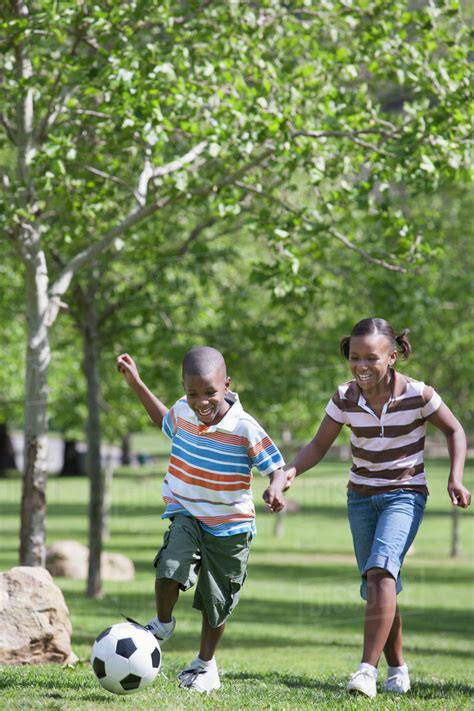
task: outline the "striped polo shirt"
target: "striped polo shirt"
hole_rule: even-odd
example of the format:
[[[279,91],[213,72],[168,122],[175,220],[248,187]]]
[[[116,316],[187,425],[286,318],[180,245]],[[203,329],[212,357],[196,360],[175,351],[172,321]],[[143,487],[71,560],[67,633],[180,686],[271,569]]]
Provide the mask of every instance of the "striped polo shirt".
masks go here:
[[[411,379],[392,370],[392,392],[379,418],[366,401],[355,379],[340,386],[326,407],[326,414],[337,423],[348,425],[351,431],[352,464],[349,475],[348,487],[362,494],[380,493],[406,488],[427,492],[425,471],[423,458],[427,420],[441,405],[441,398],[433,389],[422,382]]]
[[[171,454],[167,472],[163,485],[163,497],[167,506],[162,518],[168,518],[178,513],[194,516],[205,531],[217,536],[233,535],[244,532],[255,532],[255,510],[251,492],[252,468],[256,467],[262,475],[269,475],[284,465],[284,461],[278,449],[258,422],[243,410],[236,393],[228,392],[225,397],[231,406],[218,424],[209,426],[202,423],[188,404],[185,397],[176,402],[163,419],[162,430],[172,441]]]

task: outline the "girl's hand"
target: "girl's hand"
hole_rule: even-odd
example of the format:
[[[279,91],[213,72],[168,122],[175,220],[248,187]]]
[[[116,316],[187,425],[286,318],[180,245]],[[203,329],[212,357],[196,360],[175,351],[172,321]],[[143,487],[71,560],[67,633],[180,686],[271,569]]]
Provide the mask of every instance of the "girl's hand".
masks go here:
[[[118,356],[117,361],[117,368],[119,372],[123,375],[125,380],[129,386],[132,386],[140,381],[138,370],[135,361],[126,353],[125,353]]]
[[[462,508],[466,508],[470,506],[471,500],[471,495],[468,489],[462,484],[450,482],[448,485],[448,493],[450,497],[452,504],[456,506],[460,506]]]
[[[293,483],[296,476],[296,470],[293,468],[287,470],[286,471],[285,469],[287,477],[286,484],[283,490],[283,491],[287,491],[291,486]]]

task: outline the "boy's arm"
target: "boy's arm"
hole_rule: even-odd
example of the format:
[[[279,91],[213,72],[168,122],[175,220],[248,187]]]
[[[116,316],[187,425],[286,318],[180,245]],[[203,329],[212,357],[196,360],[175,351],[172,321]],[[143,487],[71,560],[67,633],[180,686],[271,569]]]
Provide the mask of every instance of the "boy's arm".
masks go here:
[[[266,503],[268,509],[273,512],[281,511],[285,505],[285,501],[283,495],[283,491],[286,487],[287,483],[287,476],[285,471],[280,468],[270,474],[270,484],[264,492],[263,494],[263,498]]]
[[[286,488],[290,487],[295,477],[312,468],[324,457],[330,447],[337,437],[343,425],[337,422],[326,414],[317,432],[313,439],[304,447],[298,453],[291,463],[284,468],[287,476],[287,481]]]
[[[463,484],[464,465],[466,454],[466,439],[464,431],[461,425],[449,408],[442,402],[440,407],[431,415],[426,419],[443,432],[446,437],[451,464],[448,482],[448,493],[453,504],[467,509],[471,502],[471,494]]]
[[[126,353],[117,357],[117,368],[123,375],[126,382],[135,392],[146,410],[152,421],[161,428],[163,420],[169,409],[154,395],[140,378],[137,367],[133,359]]]

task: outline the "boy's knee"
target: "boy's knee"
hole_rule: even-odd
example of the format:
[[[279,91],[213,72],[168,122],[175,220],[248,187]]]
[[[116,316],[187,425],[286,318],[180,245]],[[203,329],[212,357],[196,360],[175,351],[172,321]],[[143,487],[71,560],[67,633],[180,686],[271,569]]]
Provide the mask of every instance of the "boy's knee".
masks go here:
[[[155,588],[157,591],[166,592],[176,591],[179,587],[179,583],[173,579],[164,577],[160,577],[155,580]]]

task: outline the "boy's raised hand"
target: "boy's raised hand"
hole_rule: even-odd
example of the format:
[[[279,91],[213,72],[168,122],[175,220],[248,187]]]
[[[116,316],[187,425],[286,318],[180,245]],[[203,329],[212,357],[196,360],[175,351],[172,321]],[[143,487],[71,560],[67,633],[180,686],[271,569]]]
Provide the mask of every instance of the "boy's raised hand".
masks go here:
[[[117,361],[117,368],[119,372],[123,375],[125,380],[130,387],[141,381],[140,380],[138,369],[133,358],[126,353],[125,353],[118,356]]]

